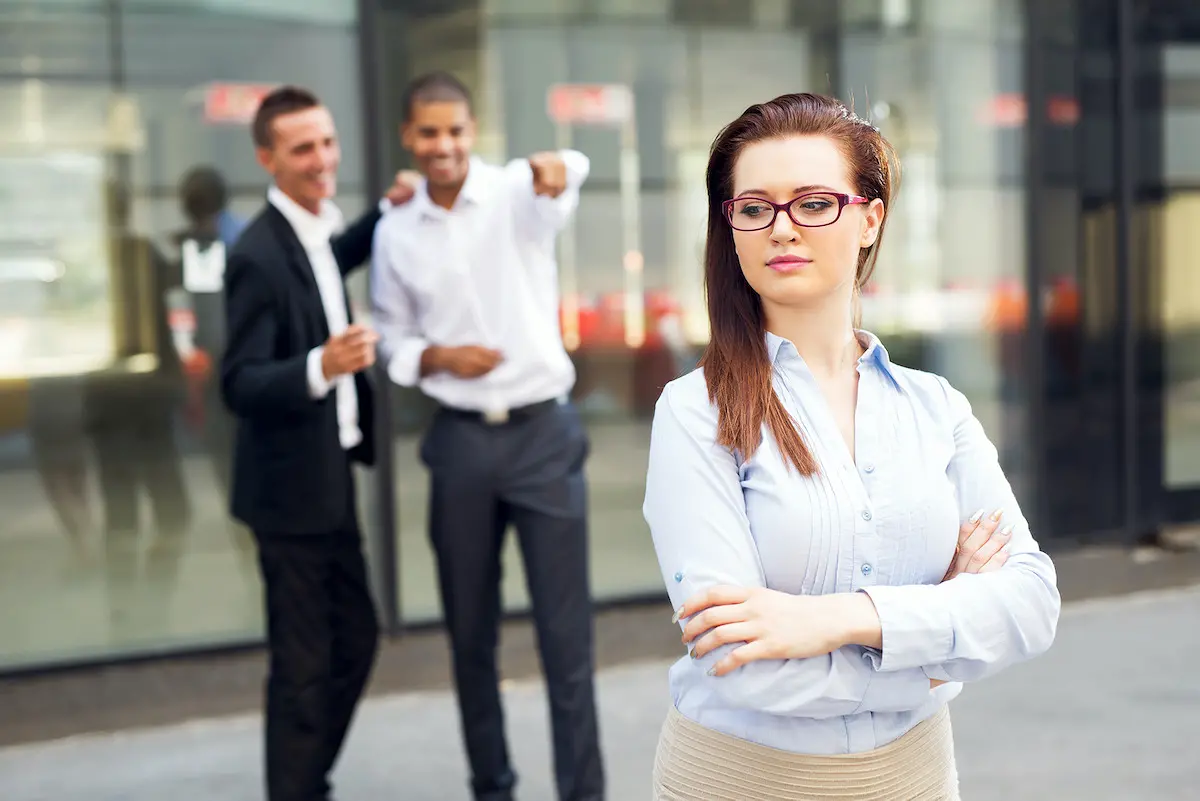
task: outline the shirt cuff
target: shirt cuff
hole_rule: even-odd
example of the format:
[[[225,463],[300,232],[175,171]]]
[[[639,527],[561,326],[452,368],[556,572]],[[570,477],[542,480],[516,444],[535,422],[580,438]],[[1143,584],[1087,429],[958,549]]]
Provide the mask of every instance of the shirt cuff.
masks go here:
[[[579,151],[570,149],[559,150],[559,152],[567,172],[567,179],[568,187],[577,188],[584,183],[590,171],[590,161],[586,155]]]
[[[859,709],[863,711],[906,711],[918,709],[928,701],[931,688],[929,677],[919,670],[907,670],[896,672],[885,672],[872,670],[863,693],[863,699]],[[870,663],[874,661],[871,655],[864,655],[863,659]]]
[[[406,338],[391,349],[387,372],[391,380],[399,386],[410,387],[415,387],[419,385],[421,378],[421,359],[424,352],[429,346],[429,342],[422,338]]]
[[[324,346],[318,346],[309,352],[307,360],[307,375],[309,395],[314,399],[322,399],[326,397],[334,383],[325,379],[321,363],[324,350]]]
[[[954,644],[953,622],[950,613],[933,593],[936,587],[929,585],[887,586],[881,585],[860,590],[870,597],[880,617],[883,647],[881,655],[867,651],[878,671],[890,672],[945,662],[951,658]]]

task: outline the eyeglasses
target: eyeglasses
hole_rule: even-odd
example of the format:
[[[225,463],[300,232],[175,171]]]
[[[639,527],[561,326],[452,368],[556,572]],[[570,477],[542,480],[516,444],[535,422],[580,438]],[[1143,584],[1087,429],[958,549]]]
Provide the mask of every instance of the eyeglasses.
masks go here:
[[[778,204],[759,197],[740,197],[724,201],[722,205],[725,216],[732,228],[741,231],[755,231],[767,229],[773,225],[779,212],[785,210],[792,222],[801,227],[821,227],[833,224],[838,220],[845,206],[868,203],[868,199],[861,196],[830,192],[813,192],[803,194],[785,204]]]

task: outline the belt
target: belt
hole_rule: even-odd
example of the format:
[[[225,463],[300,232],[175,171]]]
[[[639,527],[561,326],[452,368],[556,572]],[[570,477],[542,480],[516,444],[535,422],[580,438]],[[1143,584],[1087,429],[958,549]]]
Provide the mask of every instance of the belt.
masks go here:
[[[444,405],[439,405],[439,410],[443,413],[456,417],[484,423],[488,425],[498,425],[526,420],[548,411],[559,405],[558,399],[551,399],[507,410],[483,411],[461,409]]]

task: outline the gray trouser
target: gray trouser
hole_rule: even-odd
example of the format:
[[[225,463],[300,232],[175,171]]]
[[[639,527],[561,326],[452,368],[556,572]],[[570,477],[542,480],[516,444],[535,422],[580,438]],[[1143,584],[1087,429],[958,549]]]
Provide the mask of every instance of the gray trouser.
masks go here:
[[[588,572],[587,505],[584,465],[590,445],[575,407],[550,402],[514,412],[509,421],[494,426],[476,414],[440,409],[421,445],[421,457],[431,471],[430,534],[437,561],[444,614],[451,641],[462,729],[471,769],[474,794],[481,801],[509,801],[516,781],[506,745],[496,663],[499,619],[501,615],[500,558],[504,534],[509,524],[515,525],[524,562],[550,704],[556,778],[560,801],[601,801],[604,782],[593,688],[593,624]]]

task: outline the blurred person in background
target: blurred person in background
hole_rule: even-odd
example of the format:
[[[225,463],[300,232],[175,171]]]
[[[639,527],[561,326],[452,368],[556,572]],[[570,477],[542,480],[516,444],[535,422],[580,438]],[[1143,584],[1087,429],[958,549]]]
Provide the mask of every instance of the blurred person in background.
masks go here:
[[[207,165],[197,165],[186,172],[179,184],[179,199],[187,224],[186,230],[180,233],[179,237],[198,238],[221,242],[227,250],[231,248],[246,226],[246,221],[228,209],[228,189],[223,175],[214,167]]]
[[[227,505],[231,486],[234,432],[233,418],[220,400],[218,360],[225,347],[224,299],[222,283],[228,253],[245,227],[245,221],[228,210],[228,191],[224,177],[216,168],[200,164],[188,170],[180,181],[178,195],[186,226],[173,236],[180,253],[180,269],[187,298],[183,300],[191,314],[192,327],[183,338],[182,360],[187,381],[186,418],[198,436],[212,464],[214,476],[222,502]],[[253,543],[244,528],[231,519],[232,537],[247,570],[252,570]]]
[[[264,587],[270,661],[265,714],[266,785],[268,801],[323,801],[330,797],[329,776],[369,676],[377,648],[378,626],[366,571],[351,462],[374,463],[372,390],[364,372],[374,361],[376,336],[351,320],[343,279],[368,258],[374,229],[388,198],[343,230],[343,216],[330,199],[334,196],[341,149],[331,114],[309,90],[284,85],[263,99],[251,127],[258,162],[273,179],[264,208],[247,226],[229,253],[225,283],[226,348],[221,366],[221,394],[237,420],[231,507],[233,515],[253,530]],[[389,198],[403,202],[411,193],[393,186]]]
[[[114,178],[106,184],[107,238],[117,361],[111,368],[88,374],[84,380],[83,407],[84,425],[93,446],[104,515],[106,585],[109,593],[110,617],[116,627],[138,637],[165,625],[193,510],[184,480],[176,426],[185,390],[182,367],[169,325],[168,298],[182,283],[177,268],[152,241],[134,228],[129,186]],[[141,510],[143,492],[149,501],[154,524],[149,537],[144,537]]]
[[[431,475],[429,533],[437,561],[442,603],[451,643],[463,735],[477,801],[512,801],[516,779],[507,748],[496,661],[501,602],[501,549],[508,526],[514,524],[522,551],[550,704],[556,784],[560,801],[597,801],[605,796],[593,683],[593,620],[589,586],[585,463],[590,443],[577,411],[567,400],[576,377],[559,329],[555,238],[578,205],[580,187],[588,175],[589,159],[575,151],[544,152],[497,167],[471,155],[477,127],[468,90],[451,75],[436,73],[417,78],[406,91],[401,137],[421,172],[413,201],[388,213],[378,228],[372,266],[372,303],[390,378],[401,386],[418,386],[439,405],[419,452]]]
[[[965,397],[939,376],[895,365],[876,336],[858,328],[858,294],[872,273],[898,177],[896,154],[878,130],[832,98],[798,93],[750,107],[716,137],[709,161],[706,283],[712,338],[698,370],[669,383],[658,401],[652,431],[644,511],[688,654],[670,669],[671,708],[660,737],[653,778],[655,799],[711,801],[718,799],[958,799],[959,795],[948,703],[970,682],[1045,652],[1054,639],[1060,606],[1053,563],[1034,540],[988,438]]]
[[[86,573],[94,567],[94,552],[90,540],[94,532],[93,512],[89,492],[89,466],[84,421],[84,390],[87,383],[82,375],[32,375],[28,381],[28,428],[34,460],[43,489],[59,524],[67,537],[70,548],[65,574],[70,577]]]

